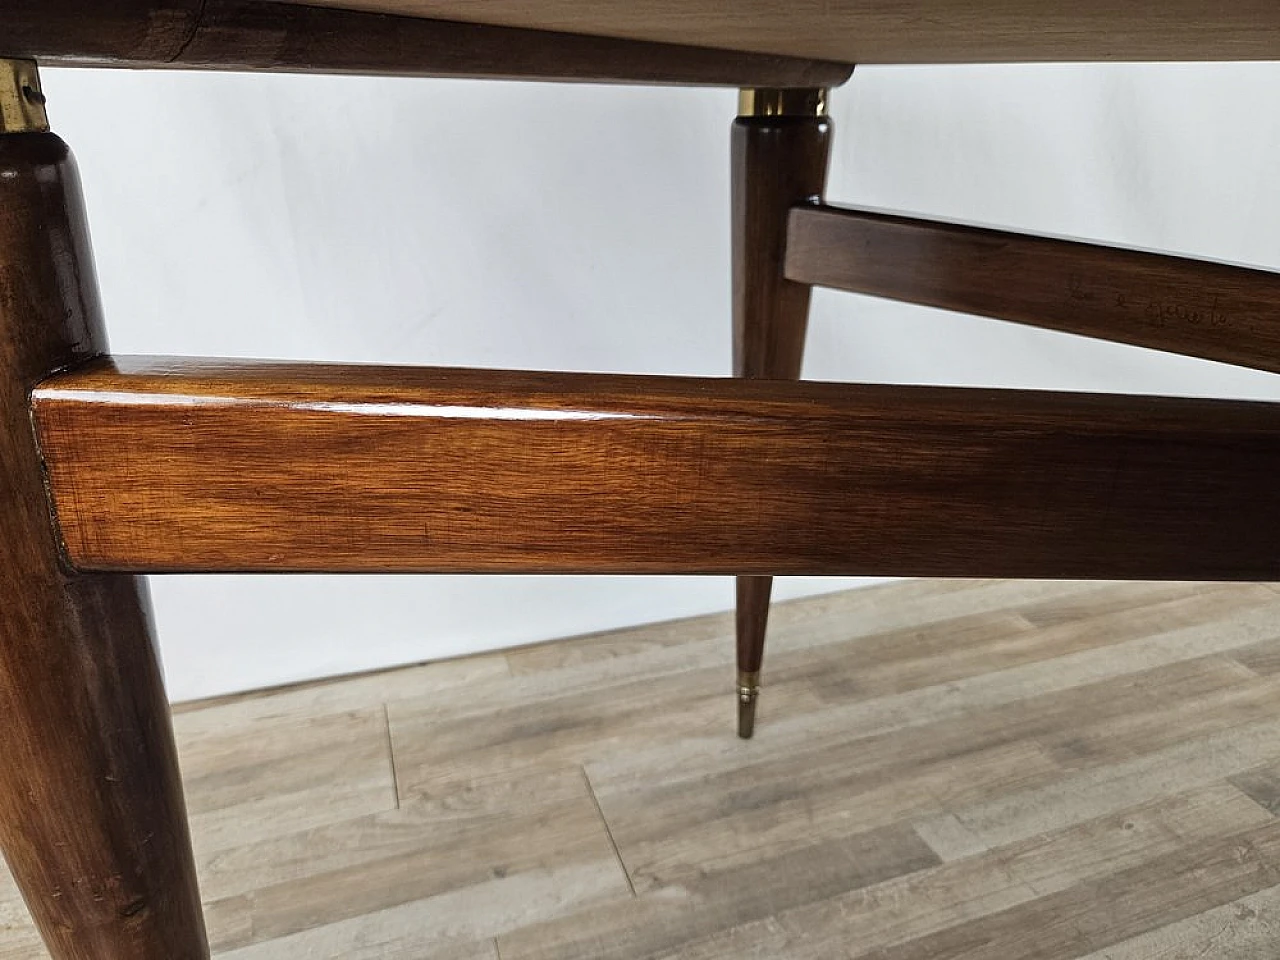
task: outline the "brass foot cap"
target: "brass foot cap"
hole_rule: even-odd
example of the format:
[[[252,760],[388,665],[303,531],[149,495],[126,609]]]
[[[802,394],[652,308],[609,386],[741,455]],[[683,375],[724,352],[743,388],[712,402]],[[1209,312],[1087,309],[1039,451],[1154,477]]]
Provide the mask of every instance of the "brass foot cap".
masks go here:
[[[752,739],[754,732],[757,706],[760,690],[758,673],[748,673],[744,672],[739,674],[738,692],[738,729],[739,737],[743,739]]]
[[[740,694],[738,704],[738,734],[741,739],[751,739],[754,733],[758,692],[749,696]]]

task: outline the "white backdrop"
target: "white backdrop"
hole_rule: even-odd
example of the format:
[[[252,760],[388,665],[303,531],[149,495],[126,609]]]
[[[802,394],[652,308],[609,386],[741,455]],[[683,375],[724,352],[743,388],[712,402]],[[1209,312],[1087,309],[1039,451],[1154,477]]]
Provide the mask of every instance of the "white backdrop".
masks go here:
[[[113,349],[130,352],[718,375],[729,372],[727,130],[736,104],[733,92],[420,81],[47,70],[51,118],[81,159]],[[836,96],[837,149],[831,191],[833,199],[1280,267],[1280,183],[1272,172],[1280,151],[1280,65],[1114,66],[865,69]],[[732,595],[728,580],[664,578],[158,578],[153,585],[171,695],[185,699],[727,608]],[[823,379],[1009,386],[1280,399],[1280,378],[852,296],[820,293],[816,299],[806,376]],[[851,581],[782,581],[780,597],[844,586]]]

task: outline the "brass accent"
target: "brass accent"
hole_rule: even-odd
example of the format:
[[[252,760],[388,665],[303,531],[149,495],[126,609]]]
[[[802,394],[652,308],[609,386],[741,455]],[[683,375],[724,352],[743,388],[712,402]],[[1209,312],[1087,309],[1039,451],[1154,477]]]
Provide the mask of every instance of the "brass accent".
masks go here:
[[[22,60],[0,59],[0,134],[47,132],[49,127],[37,66],[34,61]]]
[[[756,715],[756,708],[760,690],[760,675],[758,671],[753,672],[739,671],[738,678],[738,729],[739,737],[743,739],[749,739],[753,737]]]
[[[828,113],[829,90],[825,88],[747,88],[741,90],[739,96],[739,117],[825,117]]]

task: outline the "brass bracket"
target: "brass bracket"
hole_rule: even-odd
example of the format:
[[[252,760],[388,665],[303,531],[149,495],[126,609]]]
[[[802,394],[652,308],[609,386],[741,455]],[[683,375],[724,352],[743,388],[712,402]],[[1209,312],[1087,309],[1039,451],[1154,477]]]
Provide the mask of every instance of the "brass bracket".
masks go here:
[[[26,60],[0,59],[0,134],[49,132],[49,125],[37,65],[34,61]]]
[[[739,117],[826,117],[828,113],[829,90],[825,88],[750,88],[739,91]]]

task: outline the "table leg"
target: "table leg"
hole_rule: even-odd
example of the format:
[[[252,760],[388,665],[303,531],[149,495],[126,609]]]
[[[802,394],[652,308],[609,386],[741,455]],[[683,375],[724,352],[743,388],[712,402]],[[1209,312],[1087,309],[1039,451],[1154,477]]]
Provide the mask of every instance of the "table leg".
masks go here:
[[[98,296],[74,161],[62,140],[47,132],[34,64],[0,60],[0,409],[0,753],[0,846],[55,960],[204,960],[208,955],[167,703],[154,645],[145,582],[131,576],[78,575],[61,561],[28,412],[28,391],[47,374],[105,351]]]
[[[744,90],[732,134],[734,371],[739,378],[796,379],[800,377],[812,288],[785,279],[784,266],[788,213],[796,205],[820,198],[825,188],[833,126],[826,115],[827,90]],[[753,736],[772,584],[770,577],[739,577],[737,581],[737,643],[739,736],[746,738]]]

